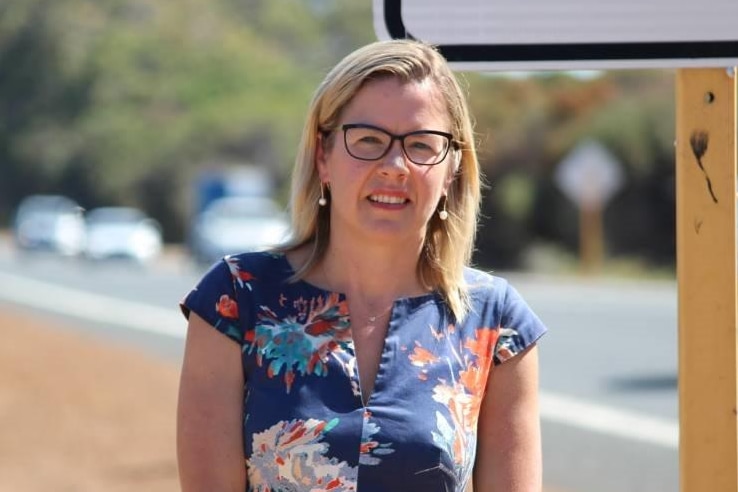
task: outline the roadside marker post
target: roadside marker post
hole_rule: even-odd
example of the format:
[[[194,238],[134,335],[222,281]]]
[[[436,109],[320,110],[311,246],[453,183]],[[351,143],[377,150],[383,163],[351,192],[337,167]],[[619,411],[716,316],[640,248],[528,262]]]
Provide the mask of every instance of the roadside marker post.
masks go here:
[[[704,0],[698,4],[658,0],[623,0],[619,2],[600,2],[533,0],[373,0],[374,27],[379,39],[414,38],[435,44],[455,69],[485,71],[650,68],[676,68],[677,281],[678,292],[680,464],[680,491],[685,492],[738,492],[738,341],[736,219],[737,114],[736,71],[738,64],[738,32],[735,28],[738,6],[736,0]]]
[[[606,206],[617,191],[621,189],[624,179],[621,163],[598,142],[587,140],[578,145],[558,163],[554,176],[554,181],[562,192],[576,205],[579,211],[579,245],[580,267],[583,274],[597,273],[601,268],[605,255],[603,221],[603,214]]]
[[[736,418],[737,387],[736,286],[736,77],[733,69],[683,69],[678,71],[676,80],[677,114],[676,164],[677,186],[677,249],[679,344],[680,482],[682,491],[738,491],[738,452]]]

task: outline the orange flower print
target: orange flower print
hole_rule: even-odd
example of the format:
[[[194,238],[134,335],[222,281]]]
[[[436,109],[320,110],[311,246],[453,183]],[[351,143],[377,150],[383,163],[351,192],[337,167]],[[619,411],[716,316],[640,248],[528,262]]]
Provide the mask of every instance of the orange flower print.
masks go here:
[[[331,456],[330,446],[325,440],[326,435],[339,423],[339,419],[335,418],[329,421],[322,421],[316,419],[281,421],[262,432],[254,434],[252,443],[253,453],[245,462],[248,472],[249,490],[256,492],[271,492],[289,490],[293,491],[356,492],[357,486],[358,468]]]
[[[228,265],[231,275],[236,282],[241,288],[245,287],[251,290],[252,288],[249,282],[257,279],[254,275],[247,271],[241,269],[238,258],[230,256],[226,256],[225,260]]]
[[[241,280],[245,282],[247,282],[255,279],[255,278],[250,272],[244,271],[238,271],[237,273],[237,277]]]
[[[499,328],[483,328],[476,330],[476,337],[467,339],[464,345],[476,358],[476,362],[467,364],[466,368],[460,371],[459,378],[460,382],[470,394],[474,396],[472,403],[471,415],[476,415],[486,385],[489,372],[495,347],[499,338]]]
[[[470,457],[472,452],[470,446],[472,442],[471,437],[476,424],[476,420],[472,421],[469,414],[469,410],[472,403],[473,397],[467,393],[461,385],[439,384],[433,389],[433,399],[447,407],[451,419],[450,423],[439,411],[436,415],[438,432],[432,432],[434,439],[452,458],[456,464],[463,464]]]
[[[420,367],[437,362],[439,359],[435,354],[428,350],[420,346],[416,340],[416,346],[412,353],[409,356],[411,363],[416,366]]]
[[[460,383],[472,394],[478,393],[482,393],[486,384],[486,378],[488,367],[485,369],[478,366],[469,366],[465,369],[460,371],[459,378]]]
[[[365,411],[365,419],[360,447],[360,452],[359,463],[365,465],[376,465],[380,464],[384,456],[394,453],[391,442],[381,443],[375,440],[373,436],[379,432],[380,428],[376,423],[366,421],[372,416]]]
[[[492,359],[495,347],[497,343],[500,333],[500,327],[494,328],[485,328],[477,329],[475,335],[476,335],[474,339],[468,338],[463,346],[473,352],[471,353],[477,357],[477,365],[488,367],[488,362]]]
[[[489,364],[483,367],[475,366],[470,366],[460,372],[460,382],[469,398],[463,410],[463,414],[467,422],[472,426],[476,425],[480,411],[489,372]]]
[[[235,300],[231,299],[227,294],[222,294],[216,306],[216,310],[219,314],[225,318],[236,319],[238,318],[238,306]]]

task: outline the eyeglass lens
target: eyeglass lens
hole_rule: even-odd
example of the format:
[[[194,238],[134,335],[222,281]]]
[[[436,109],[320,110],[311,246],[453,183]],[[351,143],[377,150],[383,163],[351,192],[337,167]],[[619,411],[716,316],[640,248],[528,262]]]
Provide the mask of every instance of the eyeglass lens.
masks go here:
[[[393,136],[379,129],[370,127],[346,127],[345,132],[345,143],[348,153],[357,159],[366,160],[375,160],[384,156],[388,151],[394,140]],[[428,132],[416,132],[400,137],[403,149],[407,157],[414,163],[422,165],[434,165],[440,163],[446,157],[450,144],[449,136]]]

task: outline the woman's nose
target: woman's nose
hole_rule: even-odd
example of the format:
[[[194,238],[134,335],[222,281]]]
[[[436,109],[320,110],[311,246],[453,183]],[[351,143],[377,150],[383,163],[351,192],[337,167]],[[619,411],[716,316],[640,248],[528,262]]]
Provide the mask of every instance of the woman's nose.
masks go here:
[[[381,160],[381,168],[382,172],[387,174],[392,173],[403,175],[407,174],[409,161],[405,153],[400,140],[397,140],[392,143],[388,152]]]

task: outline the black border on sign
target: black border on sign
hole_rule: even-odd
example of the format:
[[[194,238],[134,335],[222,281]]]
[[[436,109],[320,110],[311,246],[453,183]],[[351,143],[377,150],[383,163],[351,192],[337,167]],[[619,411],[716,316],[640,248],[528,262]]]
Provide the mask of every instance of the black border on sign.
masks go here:
[[[438,49],[449,62],[503,62],[597,60],[647,60],[733,58],[738,57],[738,40],[732,41],[659,42],[555,44],[514,44],[496,45],[468,44],[438,45]],[[384,0],[384,14],[387,31],[393,39],[417,39],[407,31],[401,16],[401,8],[402,0]]]

